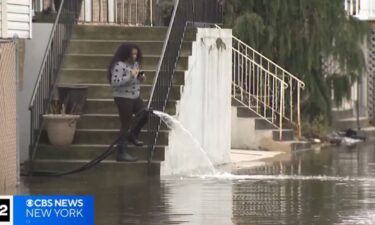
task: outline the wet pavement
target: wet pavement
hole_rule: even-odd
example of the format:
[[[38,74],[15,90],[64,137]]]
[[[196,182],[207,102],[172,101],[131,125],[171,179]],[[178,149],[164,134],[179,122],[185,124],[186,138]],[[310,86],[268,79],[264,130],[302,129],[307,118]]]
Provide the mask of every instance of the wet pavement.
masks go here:
[[[168,177],[160,179],[143,179],[135,181],[130,181],[125,178],[120,180],[103,179],[99,177],[87,179],[84,173],[79,175],[61,178],[23,178],[23,182],[18,191],[19,194],[45,194],[95,195],[96,225],[135,224],[196,224],[209,225],[249,224],[260,225],[273,224],[302,225],[315,224],[319,225],[340,224],[375,224],[375,145],[371,144],[362,145],[352,148],[341,147],[307,151],[294,153],[289,160],[278,161],[254,168],[244,168],[231,172],[237,175],[223,175],[200,177]]]

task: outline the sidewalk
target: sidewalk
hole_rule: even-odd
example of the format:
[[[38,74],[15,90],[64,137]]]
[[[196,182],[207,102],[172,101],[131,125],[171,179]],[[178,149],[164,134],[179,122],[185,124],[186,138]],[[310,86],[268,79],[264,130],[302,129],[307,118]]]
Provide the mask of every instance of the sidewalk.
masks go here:
[[[287,155],[283,152],[269,151],[249,150],[245,150],[233,149],[231,151],[231,162],[233,166],[240,168],[238,167],[244,168],[260,166],[265,165],[267,161],[280,158],[281,157]]]

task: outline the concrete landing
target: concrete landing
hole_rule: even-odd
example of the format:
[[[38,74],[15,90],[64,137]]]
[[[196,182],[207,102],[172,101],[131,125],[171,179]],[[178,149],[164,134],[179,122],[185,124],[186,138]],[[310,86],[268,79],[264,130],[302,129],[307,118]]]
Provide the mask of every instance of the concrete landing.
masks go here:
[[[282,157],[287,155],[285,152],[271,151],[247,150],[232,149],[231,152],[231,162],[234,167],[239,167],[244,168],[255,167],[265,165],[266,161],[282,158]]]

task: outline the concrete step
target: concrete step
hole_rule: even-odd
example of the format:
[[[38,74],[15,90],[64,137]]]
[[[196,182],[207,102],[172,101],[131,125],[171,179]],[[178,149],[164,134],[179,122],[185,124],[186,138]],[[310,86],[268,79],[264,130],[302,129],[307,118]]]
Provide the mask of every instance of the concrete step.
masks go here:
[[[108,177],[115,180],[134,180],[148,176],[148,165],[147,161],[127,162],[119,162],[112,160],[105,160],[94,167],[84,172],[80,173],[81,176],[91,176],[99,181],[102,181]],[[63,172],[70,171],[74,169],[78,168],[86,164],[90,160],[34,160],[33,163],[33,171],[44,171]],[[152,175],[155,176],[160,176],[160,162],[154,161],[151,165]],[[25,163],[29,165],[29,162]]]
[[[283,129],[281,135],[281,140],[280,139],[280,131],[278,130],[273,130],[272,135],[273,135],[273,139],[274,141],[293,141],[295,138],[294,131],[292,130],[287,129]]]
[[[70,41],[67,53],[70,54],[109,54],[113,55],[117,49],[122,43],[126,43],[130,42],[139,46],[141,50],[143,55],[160,55],[163,47],[164,41],[153,40],[151,41],[143,41],[111,40],[92,40],[74,39]],[[187,56],[191,55],[192,51],[192,41],[187,41],[182,44],[181,51],[181,56]]]
[[[114,142],[118,137],[120,133],[119,129],[77,129],[75,135],[73,144],[81,145],[85,144],[86,145],[108,145]],[[140,135],[140,140],[144,141],[147,144],[151,144],[154,140],[152,134],[146,131],[142,131]],[[168,145],[168,132],[164,131],[160,131],[157,143],[159,145]],[[44,130],[41,135],[40,144],[49,144],[48,137],[46,131]]]
[[[259,117],[259,115],[255,113],[255,112],[247,107],[243,106],[237,106],[237,117],[242,118],[255,118]]]
[[[257,109],[255,108],[250,109],[246,106],[237,106],[237,117],[242,118],[260,118],[260,116],[256,113]],[[266,116],[270,118],[272,117],[272,112],[269,110],[266,111]],[[262,111],[261,113],[263,114],[264,112]]]
[[[88,87],[88,98],[94,99],[97,98],[113,98],[112,89],[109,84],[86,84],[82,83],[80,84],[84,85]],[[140,95],[142,99],[146,99],[150,97],[152,88],[152,85],[141,85],[141,88]],[[172,86],[170,90],[170,94],[169,96],[170,100],[176,100],[180,99],[180,92],[181,86]],[[75,85],[71,83],[70,84],[66,83],[65,83],[60,83],[60,85]]]
[[[119,115],[117,114],[83,114],[79,120],[78,119],[77,129],[119,129],[121,125],[120,122]],[[162,122],[161,129],[165,131],[168,130],[167,126],[163,123]]]
[[[83,110],[85,114],[116,114],[119,112],[118,111],[113,99],[87,99],[86,103]],[[166,113],[170,114],[171,115],[175,115],[176,113],[176,101],[168,101],[166,109]],[[145,104],[146,106],[147,104],[147,100],[144,100]]]
[[[72,39],[97,40],[115,40],[140,41],[138,40],[164,41],[167,31],[168,27],[131,27],[103,25],[75,25],[73,32]],[[185,40],[190,41],[195,40],[196,32],[196,28],[189,28],[186,33]]]
[[[291,150],[294,151],[308,150],[312,148],[312,144],[310,142],[300,141],[291,141]]]
[[[341,119],[333,122],[333,129],[339,131],[349,129],[357,129],[357,119],[354,117],[349,117],[351,118]],[[359,120],[360,127],[363,128],[370,126],[369,120],[368,117],[360,117]]]
[[[65,83],[73,83],[80,84],[84,83],[101,84],[108,84],[107,75],[107,69],[75,69],[63,68],[60,73],[59,78],[60,82]],[[184,76],[185,70],[176,71],[176,72],[173,78],[173,84],[184,85]],[[154,70],[145,70],[146,78],[143,84],[153,84],[156,72],[154,68]]]
[[[338,120],[350,118],[354,116],[353,111],[353,109],[342,110],[336,109],[332,109],[332,115],[334,120],[336,121]]]
[[[368,140],[373,139],[375,139],[375,128],[374,126],[370,126],[368,127],[362,128],[360,132],[363,132],[366,136]]]
[[[243,104],[242,104],[234,98],[232,97],[231,101],[231,105],[234,106],[239,106],[243,107]]]
[[[68,147],[63,149],[51,145],[45,144],[39,145],[39,147],[35,156],[35,160],[47,160],[45,159],[52,160],[91,160],[95,158],[105,151],[106,151],[109,145],[72,145]],[[137,147],[133,145],[128,146],[128,150],[131,155],[136,156],[140,160],[147,160],[149,150],[151,149],[147,146],[143,147]],[[157,146],[155,150],[154,160],[159,161],[164,161],[164,146]],[[107,160],[115,160],[116,156],[116,152],[107,158]]]
[[[271,124],[271,123],[266,120],[262,118],[255,118],[255,130],[266,130],[275,129],[275,126]]]
[[[105,54],[101,55],[87,54],[65,54],[64,60],[62,68],[77,69],[106,69],[112,57],[112,55]],[[142,62],[142,70],[155,70],[157,67],[159,61],[160,55],[144,55]],[[187,70],[188,66],[188,57],[180,57],[177,66],[177,70]]]

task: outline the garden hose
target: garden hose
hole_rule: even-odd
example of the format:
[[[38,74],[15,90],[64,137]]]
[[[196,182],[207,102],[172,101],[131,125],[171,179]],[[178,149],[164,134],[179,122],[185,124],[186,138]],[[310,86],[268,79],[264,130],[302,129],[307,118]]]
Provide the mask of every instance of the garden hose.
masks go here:
[[[55,177],[59,177],[74,174],[85,171],[95,166],[101,162],[112,154],[117,150],[115,146],[120,140],[125,133],[121,133],[119,137],[101,154],[84,165],[78,168],[74,169],[70,171],[63,172],[45,171],[34,171],[31,169],[28,174],[21,174],[24,176],[36,176]],[[132,125],[137,124],[143,116],[147,113],[146,117],[150,115],[149,114],[153,112],[151,109],[146,109],[136,114],[132,119],[130,123]],[[133,126],[129,126],[129,130],[131,127]]]

